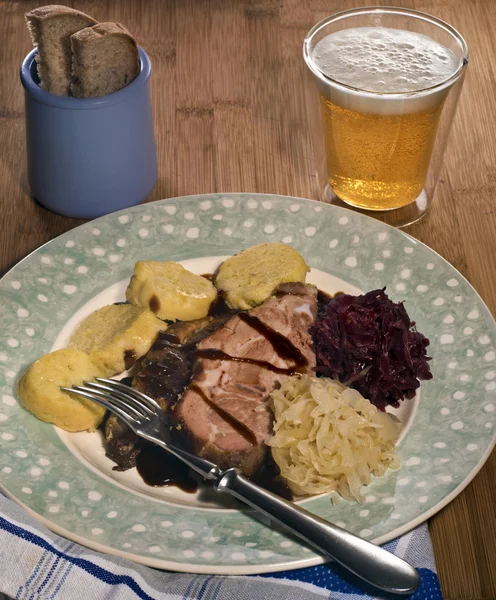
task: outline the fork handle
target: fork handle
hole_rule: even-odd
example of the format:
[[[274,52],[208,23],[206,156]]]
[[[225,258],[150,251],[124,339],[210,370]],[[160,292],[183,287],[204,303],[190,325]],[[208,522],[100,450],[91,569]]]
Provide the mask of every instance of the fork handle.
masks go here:
[[[269,517],[288,529],[320,552],[331,558],[367,582],[383,590],[399,594],[410,594],[418,587],[420,580],[417,571],[405,561],[385,550],[357,536],[258,486],[245,477],[236,468],[225,471],[215,485],[217,491],[227,493],[246,503]]]

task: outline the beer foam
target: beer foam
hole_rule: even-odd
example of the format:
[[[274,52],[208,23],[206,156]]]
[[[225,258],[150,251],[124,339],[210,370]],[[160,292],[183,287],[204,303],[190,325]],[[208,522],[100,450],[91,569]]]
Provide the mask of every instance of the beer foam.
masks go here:
[[[450,49],[426,36],[415,32],[397,29],[378,27],[362,27],[342,30],[329,34],[318,42],[312,51],[312,59],[320,71],[336,82],[366,91],[380,93],[396,93],[413,92],[441,84],[455,73],[460,63],[459,59]]]

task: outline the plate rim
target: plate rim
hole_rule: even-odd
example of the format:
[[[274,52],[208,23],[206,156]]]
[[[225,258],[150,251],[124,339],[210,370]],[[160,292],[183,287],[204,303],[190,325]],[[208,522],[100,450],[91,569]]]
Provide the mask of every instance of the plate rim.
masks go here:
[[[266,565],[214,565],[187,563],[183,561],[178,563],[141,554],[137,554],[102,544],[74,533],[59,525],[27,506],[18,498],[9,492],[0,480],[0,489],[4,495],[21,507],[30,515],[52,532],[95,551],[128,559],[136,563],[155,568],[190,573],[220,575],[252,575],[285,571],[323,564],[331,560],[325,557],[316,556]],[[149,205],[195,199],[199,200],[214,197],[262,197],[307,202],[319,205],[326,205],[338,212],[352,213],[362,219],[378,222],[378,220],[346,207],[332,205],[314,199],[273,193],[247,192],[211,192],[160,199],[130,207],[87,221],[52,238],[30,252],[2,274],[1,281],[22,263],[48,245],[71,232],[90,223],[96,225],[100,220],[104,220],[113,215],[117,216],[131,209],[144,209]],[[371,540],[374,544],[383,544],[405,534],[432,517],[455,499],[473,480],[480,471],[490,456],[496,444],[496,432],[477,463],[458,486],[432,507],[398,528]],[[485,302],[466,277],[441,255],[426,244],[400,229],[379,221],[388,230],[393,230],[432,253],[459,276],[468,286],[487,314],[496,325],[494,317]]]

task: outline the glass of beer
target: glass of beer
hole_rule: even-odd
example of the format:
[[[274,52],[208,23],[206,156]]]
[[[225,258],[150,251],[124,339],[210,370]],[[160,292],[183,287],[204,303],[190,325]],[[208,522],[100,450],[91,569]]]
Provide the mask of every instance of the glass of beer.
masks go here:
[[[306,36],[303,48],[304,58],[312,81],[308,97],[315,153],[318,167],[317,180],[324,201],[344,205],[361,210],[392,225],[400,227],[413,223],[427,212],[434,194],[468,59],[467,45],[459,33],[451,26],[435,17],[412,10],[384,7],[372,7],[344,11],[327,18],[315,25]]]

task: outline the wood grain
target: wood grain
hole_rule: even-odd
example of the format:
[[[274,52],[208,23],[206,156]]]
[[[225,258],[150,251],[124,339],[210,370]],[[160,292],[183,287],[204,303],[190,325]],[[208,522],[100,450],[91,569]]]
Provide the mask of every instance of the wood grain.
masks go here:
[[[316,198],[315,168],[308,134],[304,98],[301,44],[306,31],[318,20],[338,10],[370,4],[369,0],[147,0],[114,0],[107,2],[83,0],[66,3],[99,19],[120,21],[132,31],[151,56],[153,67],[151,86],[159,160],[159,180],[149,200],[197,193],[235,191],[269,192]],[[496,133],[494,110],[496,91],[496,46],[492,23],[496,22],[495,0],[395,0],[394,4],[428,12],[453,24],[464,35],[470,47],[470,64],[432,212],[407,231],[445,257],[472,283],[494,314],[496,310]],[[41,244],[81,222],[52,214],[31,201],[26,180],[22,89],[18,77],[19,65],[31,46],[23,14],[43,2],[0,2],[0,257],[0,271],[4,271]],[[446,600],[496,600],[496,533],[495,500],[496,460],[494,453],[479,474],[462,494],[431,520],[431,530],[441,584]]]

